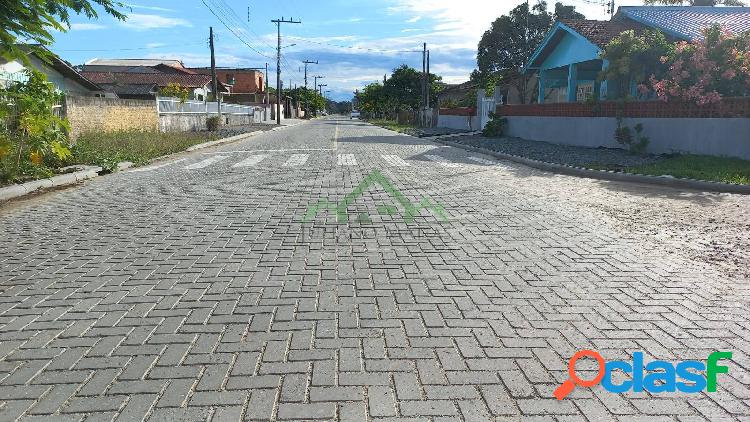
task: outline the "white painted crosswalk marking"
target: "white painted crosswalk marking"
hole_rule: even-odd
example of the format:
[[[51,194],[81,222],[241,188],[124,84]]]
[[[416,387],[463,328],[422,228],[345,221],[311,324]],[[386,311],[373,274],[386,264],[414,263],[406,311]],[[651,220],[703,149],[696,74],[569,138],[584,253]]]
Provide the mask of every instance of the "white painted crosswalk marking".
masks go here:
[[[410,166],[410,164],[400,157],[395,155],[382,155],[383,160],[389,165],[392,166],[399,167]]]
[[[185,169],[190,170],[201,169],[222,161],[228,158],[228,156],[220,156],[218,155],[204,160],[185,167]]]
[[[448,161],[444,158],[440,156],[434,155],[425,155],[425,157],[429,159],[429,160],[437,163],[445,167],[458,167],[459,165],[460,164],[450,162]]]
[[[304,165],[308,160],[309,156],[309,154],[294,154],[282,165],[285,167],[295,167]]]
[[[357,165],[357,161],[354,154],[341,154],[337,156],[337,164],[340,166],[352,166]]]
[[[231,166],[235,168],[252,167],[258,164],[269,156],[265,154],[260,154],[258,155],[254,155],[247,158]]]
[[[481,164],[490,165],[497,165],[499,164],[495,161],[489,160],[478,157],[477,157],[472,156],[467,158],[470,160]]]

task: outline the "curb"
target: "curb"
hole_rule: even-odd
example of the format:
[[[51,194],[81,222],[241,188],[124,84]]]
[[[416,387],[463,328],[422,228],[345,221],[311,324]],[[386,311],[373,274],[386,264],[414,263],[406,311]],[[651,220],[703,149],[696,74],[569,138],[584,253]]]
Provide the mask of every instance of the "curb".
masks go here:
[[[90,166],[86,167],[82,170],[72,173],[64,174],[47,179],[42,179],[6,187],[0,189],[0,201],[6,201],[26,195],[45,188],[58,187],[72,185],[85,180],[97,177],[102,169],[101,167]]]
[[[472,136],[479,135],[483,132],[479,131],[474,131],[470,132],[455,133],[451,134],[441,135],[419,136],[418,138],[423,139],[428,139],[428,140],[440,138],[452,138],[466,136]]]
[[[541,170],[573,176],[612,181],[649,184],[669,187],[673,188],[750,195],[750,185],[739,185],[691,179],[686,179],[669,176],[653,176],[603,170],[596,170],[535,160],[524,157],[478,148],[440,139],[434,139],[433,141],[440,144],[475,152],[518,163]]]

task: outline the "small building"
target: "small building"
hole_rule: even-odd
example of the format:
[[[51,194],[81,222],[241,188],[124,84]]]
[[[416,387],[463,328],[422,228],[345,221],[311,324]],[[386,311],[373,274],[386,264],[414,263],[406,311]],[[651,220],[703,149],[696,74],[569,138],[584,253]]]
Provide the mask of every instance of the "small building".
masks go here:
[[[235,103],[242,104],[258,103],[262,102],[266,92],[265,87],[265,77],[262,70],[255,68],[239,68],[217,67],[216,72],[217,80],[222,83],[230,87],[231,92],[227,100]],[[188,69],[194,72],[205,75],[211,75],[211,67],[194,67]]]
[[[115,97],[112,94],[108,95],[104,89],[78,72],[69,64],[41,45],[29,45],[21,47],[28,52],[27,56],[29,64],[32,68],[45,74],[48,80],[62,93],[80,96],[97,96],[102,97],[106,96]],[[19,60],[10,61],[0,58],[0,85],[6,86],[10,83],[25,81],[27,77],[25,71],[28,65]]]
[[[122,59],[94,59],[83,66],[82,75],[95,82],[106,90],[117,94],[120,98],[133,99],[154,99],[158,94],[159,90],[171,84],[177,84],[190,90],[190,99],[202,101],[207,100],[212,90],[211,86],[212,78],[184,67],[183,63],[178,60]],[[231,86],[219,82],[220,95],[225,95],[231,93]]]
[[[538,75],[538,103],[581,102],[593,97],[604,99],[609,95],[623,95],[612,91],[616,87],[607,87],[607,81],[598,81],[599,72],[607,68],[608,63],[599,57],[608,43],[625,31],[630,30],[641,32],[646,29],[660,30],[671,39],[690,41],[700,39],[704,29],[714,24],[720,24],[733,33],[738,33],[750,30],[750,7],[646,6],[619,7],[618,13],[609,21],[575,20],[556,22],[532,56],[524,69],[525,73],[533,72]],[[630,94],[635,95],[636,86],[633,82]]]

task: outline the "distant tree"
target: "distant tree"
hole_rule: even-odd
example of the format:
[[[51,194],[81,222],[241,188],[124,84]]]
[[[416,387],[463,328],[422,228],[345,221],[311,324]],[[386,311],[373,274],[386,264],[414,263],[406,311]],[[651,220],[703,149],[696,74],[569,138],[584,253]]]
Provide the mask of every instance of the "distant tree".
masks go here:
[[[382,117],[387,113],[393,104],[390,98],[386,94],[383,85],[379,83],[373,83],[366,86],[358,95],[360,111],[371,117]]]
[[[360,106],[360,110],[372,116],[387,117],[389,113],[407,110],[417,110],[422,104],[422,89],[423,77],[421,72],[404,64],[394,70],[389,78],[385,78],[385,84],[374,83],[367,86],[357,96]],[[443,78],[434,74],[429,75],[431,97],[430,100],[433,105],[437,105],[437,97],[443,86],[440,82]]]
[[[102,8],[104,12],[120,20],[125,20],[126,16],[118,9],[125,7],[123,3],[115,0],[1,0],[0,5],[0,56],[8,60],[15,59],[27,60],[25,52],[16,45],[20,42],[32,42],[44,45],[51,45],[54,40],[53,31],[66,31],[70,26],[70,18],[71,12],[78,15],[85,15],[88,19],[98,18],[97,5]]]
[[[478,45],[477,62],[477,68],[472,74],[472,80],[481,87],[492,88],[502,80],[513,81],[520,92],[524,92],[528,81],[528,76],[520,74],[521,68],[526,64],[553,24],[557,20],[585,19],[585,16],[575,11],[575,7],[556,3],[554,14],[548,11],[546,2],[541,1],[530,8],[528,3],[522,3],[510,11],[508,15],[501,16],[493,22],[490,29],[484,33]]]
[[[673,5],[682,5],[686,3],[690,6],[715,6],[719,5],[730,6],[743,6],[746,4],[739,0],[645,0],[644,3],[650,5],[656,4]]]
[[[325,109],[326,105],[326,99],[320,95],[318,91],[313,89],[308,89],[303,87],[299,87],[294,89],[288,89],[284,90],[285,95],[290,97],[297,103],[303,106],[307,105],[312,112]]]
[[[347,114],[351,111],[352,107],[351,101],[343,101],[339,102],[330,100],[327,103],[327,108],[331,113],[336,114]]]
[[[182,103],[186,102],[189,98],[190,94],[190,90],[186,87],[184,87],[177,83],[170,82],[167,86],[163,87],[159,90],[159,94],[161,97],[165,97],[178,98]]]

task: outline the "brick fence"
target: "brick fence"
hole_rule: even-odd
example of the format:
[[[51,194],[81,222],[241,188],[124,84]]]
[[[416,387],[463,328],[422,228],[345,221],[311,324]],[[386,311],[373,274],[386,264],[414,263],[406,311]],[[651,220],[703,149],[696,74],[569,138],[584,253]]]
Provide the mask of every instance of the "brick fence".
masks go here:
[[[652,101],[626,102],[572,103],[535,104],[521,105],[502,105],[497,108],[497,113],[506,116],[534,116],[557,117],[613,117],[636,118],[742,118],[750,117],[750,98],[724,98],[721,103],[703,106],[699,106],[693,103]]]
[[[158,130],[158,115],[155,101],[73,96],[66,96],[65,103],[65,114],[71,125],[71,138],[76,139],[80,134],[88,132],[111,132],[132,130],[153,131]]]

